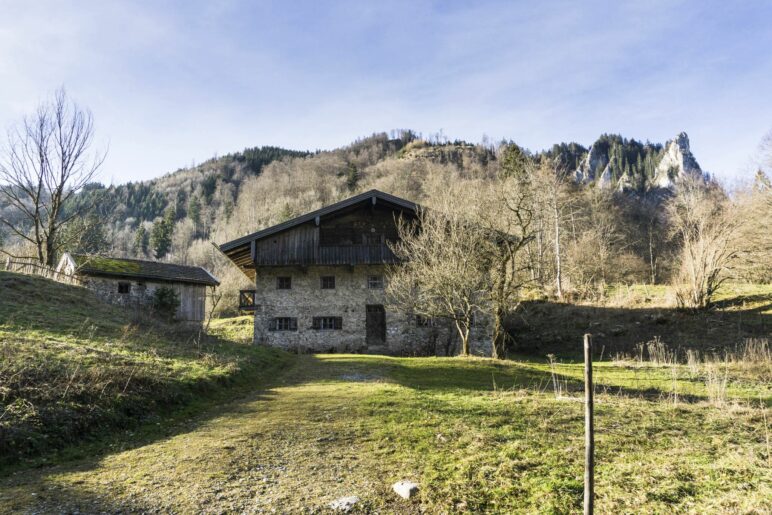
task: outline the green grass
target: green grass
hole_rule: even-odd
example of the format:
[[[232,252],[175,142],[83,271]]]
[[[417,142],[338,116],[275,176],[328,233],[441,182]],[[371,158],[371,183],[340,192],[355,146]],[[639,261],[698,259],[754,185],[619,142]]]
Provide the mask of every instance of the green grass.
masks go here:
[[[299,356],[294,366],[265,389],[169,427],[169,437],[145,445],[57,467],[20,472],[0,482],[0,510],[48,509],[200,512],[207,510],[231,512],[269,510],[296,512],[322,510],[331,500],[346,495],[359,495],[361,511],[408,513],[428,512],[565,513],[581,511],[583,448],[583,407],[577,392],[555,398],[548,364],[453,358],[398,358],[357,355]],[[734,390],[721,408],[701,397],[706,392],[696,383],[693,397],[674,403],[666,390],[643,389],[628,377],[624,367],[605,362],[596,369],[603,383],[623,388],[597,390],[597,509],[599,513],[760,513],[772,510],[772,480],[766,423],[772,416],[753,397],[769,404],[769,384],[748,385],[754,395]],[[416,500],[403,502],[390,491],[390,484],[406,477],[422,485]],[[661,387],[657,367],[642,367],[638,373]],[[579,365],[560,365],[563,377],[577,376]]]
[[[177,332],[173,326],[133,323],[122,309],[104,304],[85,289],[30,276],[0,272],[0,465],[41,456],[50,461],[70,445],[87,440],[97,440],[117,429],[155,423],[170,410],[213,396],[238,383],[273,374],[288,362],[289,357],[280,351],[240,344],[216,338],[199,338],[191,333]]]
[[[516,356],[507,361],[472,358],[403,358],[361,355],[291,355],[223,341],[249,338],[251,317],[214,321],[212,328],[220,337],[208,351],[158,335],[125,334],[122,314],[98,303],[88,303],[78,291],[54,321],[43,307],[16,314],[1,326],[3,346],[23,336],[43,353],[35,362],[66,356],[65,370],[73,371],[84,355],[100,365],[103,353],[133,363],[147,363],[136,370],[167,378],[136,395],[183,386],[237,384],[238,388],[206,387],[202,402],[185,402],[169,416],[163,411],[126,431],[102,431],[94,442],[73,447],[65,454],[43,453],[47,461],[18,465],[0,476],[0,512],[136,512],[217,513],[274,511],[281,513],[324,512],[330,500],[357,494],[359,513],[581,513],[583,461],[582,365],[568,352],[551,364],[543,357]],[[771,378],[769,362],[659,365],[634,359],[611,361],[596,362],[596,508],[598,513],[767,513],[772,511]],[[728,297],[719,314],[738,311],[749,326],[759,327],[768,290]],[[412,479],[422,486],[416,499],[403,501],[389,489],[399,479]],[[651,326],[694,331],[716,313]],[[726,378],[726,392],[718,400],[710,395],[709,367],[717,367]],[[568,317],[549,329],[570,332],[572,341],[584,331],[584,319]],[[18,300],[0,304],[1,320],[8,320],[8,305],[18,306]],[[82,321],[86,313],[102,321],[95,330]],[[710,348],[699,333],[691,333],[702,349]],[[662,336],[675,347],[683,340]],[[596,325],[596,344],[605,341]]]
[[[213,319],[210,323],[210,333],[226,340],[248,343],[252,341],[254,332],[254,317],[251,315],[245,315],[236,317]]]

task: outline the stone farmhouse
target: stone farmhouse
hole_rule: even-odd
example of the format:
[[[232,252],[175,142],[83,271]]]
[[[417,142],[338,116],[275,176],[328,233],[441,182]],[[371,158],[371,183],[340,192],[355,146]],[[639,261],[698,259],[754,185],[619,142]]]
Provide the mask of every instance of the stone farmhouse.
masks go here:
[[[170,287],[179,295],[180,304],[175,314],[175,320],[187,325],[201,325],[205,318],[206,308],[206,288],[219,286],[220,282],[205,269],[200,267],[131,259],[65,253],[58,264],[55,272],[79,278],[81,284],[90,289],[107,302],[133,308],[140,308],[149,304],[152,300],[155,290],[161,287]]]
[[[302,352],[362,352],[406,355],[453,354],[458,344],[457,338],[448,321],[424,319],[390,308],[385,291],[389,267],[400,264],[388,244],[398,240],[398,220],[416,220],[419,206],[409,201],[376,190],[372,190],[221,245],[220,250],[255,283],[255,289],[240,291],[240,307],[254,312],[254,342]],[[484,341],[484,328],[476,328],[472,335],[472,349],[482,353],[480,342]]]

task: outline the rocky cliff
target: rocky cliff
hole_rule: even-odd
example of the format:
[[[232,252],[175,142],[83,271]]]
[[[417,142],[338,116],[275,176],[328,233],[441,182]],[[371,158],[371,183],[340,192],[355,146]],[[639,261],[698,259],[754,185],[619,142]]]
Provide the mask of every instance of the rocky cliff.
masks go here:
[[[663,145],[639,142],[633,139],[627,139],[617,135],[602,135],[581,158],[573,174],[574,179],[580,183],[587,184],[592,183],[604,189],[613,188],[622,191],[643,191],[655,189],[670,189],[678,178],[688,174],[702,174],[700,167],[690,150],[688,135],[683,132]]]
[[[702,171],[699,165],[690,150],[689,138],[685,132],[681,132],[675,139],[667,142],[665,148],[664,153],[656,169],[654,178],[651,184],[652,187],[665,188],[671,188],[675,180],[688,174],[701,175]]]

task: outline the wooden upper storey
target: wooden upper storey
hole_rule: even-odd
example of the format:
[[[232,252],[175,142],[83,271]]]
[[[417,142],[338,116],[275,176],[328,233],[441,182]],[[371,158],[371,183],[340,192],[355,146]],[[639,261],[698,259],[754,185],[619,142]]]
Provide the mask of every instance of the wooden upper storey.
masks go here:
[[[367,192],[222,245],[219,249],[249,276],[254,277],[256,267],[281,266],[388,264],[398,262],[387,244],[398,239],[398,219],[415,220],[419,208],[416,204],[375,190]]]

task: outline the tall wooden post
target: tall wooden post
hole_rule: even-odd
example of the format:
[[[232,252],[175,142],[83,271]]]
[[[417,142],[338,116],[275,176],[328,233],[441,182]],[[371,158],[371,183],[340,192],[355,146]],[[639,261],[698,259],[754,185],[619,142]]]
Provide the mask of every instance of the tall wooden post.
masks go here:
[[[593,515],[594,495],[594,434],[593,401],[592,358],[592,336],[589,334],[584,334],[584,353],[585,403],[585,460],[584,483],[584,515]]]

